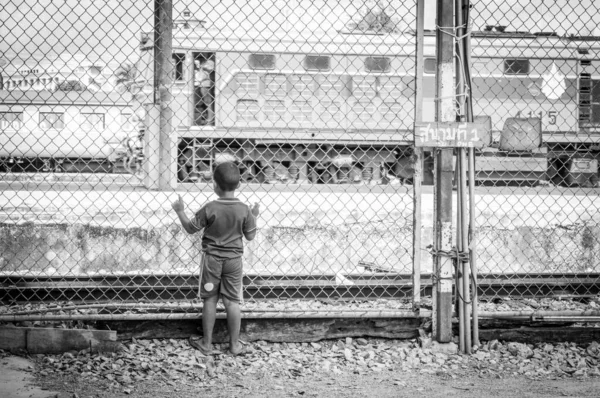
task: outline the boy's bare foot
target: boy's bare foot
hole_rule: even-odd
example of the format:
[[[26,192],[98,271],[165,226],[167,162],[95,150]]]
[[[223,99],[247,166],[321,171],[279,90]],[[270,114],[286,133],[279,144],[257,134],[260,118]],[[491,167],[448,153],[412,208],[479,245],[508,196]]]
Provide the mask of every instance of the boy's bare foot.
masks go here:
[[[202,354],[207,356],[212,355],[212,351],[213,351],[211,346],[205,344],[203,338],[202,338],[198,336],[191,336],[188,340],[189,344],[193,347],[199,350]]]
[[[229,351],[233,356],[238,356],[243,355],[245,354],[245,350],[243,345],[242,344],[238,342],[237,344],[230,344]]]

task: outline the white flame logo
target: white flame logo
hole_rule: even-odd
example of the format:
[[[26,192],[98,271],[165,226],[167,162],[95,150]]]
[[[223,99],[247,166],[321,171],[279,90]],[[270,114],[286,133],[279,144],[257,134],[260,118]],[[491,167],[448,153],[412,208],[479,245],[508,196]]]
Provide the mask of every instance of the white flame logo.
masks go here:
[[[566,90],[565,76],[558,70],[555,63],[553,63],[550,71],[542,76],[543,80],[541,91],[545,94],[548,99],[554,100],[559,99]]]

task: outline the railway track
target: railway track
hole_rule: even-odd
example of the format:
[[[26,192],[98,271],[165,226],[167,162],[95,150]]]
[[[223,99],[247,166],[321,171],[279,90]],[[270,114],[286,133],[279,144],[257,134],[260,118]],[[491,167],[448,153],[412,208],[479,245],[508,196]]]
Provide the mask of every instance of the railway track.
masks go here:
[[[198,282],[197,275],[187,274],[147,275],[50,276],[0,276],[0,302],[5,305],[62,301],[71,301],[75,303],[189,301],[197,298]],[[319,275],[315,276],[299,275],[244,275],[244,298],[249,299],[339,299],[412,298],[413,283],[411,274],[380,273],[365,275],[344,275],[343,282],[335,275]],[[593,297],[600,294],[600,273],[590,274],[481,274],[478,280],[478,292],[481,299],[507,297],[532,298],[548,297],[577,298]],[[421,275],[421,296],[432,296],[432,279],[430,274]]]

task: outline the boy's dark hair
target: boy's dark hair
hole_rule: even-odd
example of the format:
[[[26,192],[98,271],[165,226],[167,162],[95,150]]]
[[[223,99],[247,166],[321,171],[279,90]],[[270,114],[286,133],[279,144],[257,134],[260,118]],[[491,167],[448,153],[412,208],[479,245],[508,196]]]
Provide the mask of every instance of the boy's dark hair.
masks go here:
[[[224,191],[233,191],[237,188],[240,181],[240,174],[238,166],[231,162],[225,162],[216,166],[213,177],[217,185]]]

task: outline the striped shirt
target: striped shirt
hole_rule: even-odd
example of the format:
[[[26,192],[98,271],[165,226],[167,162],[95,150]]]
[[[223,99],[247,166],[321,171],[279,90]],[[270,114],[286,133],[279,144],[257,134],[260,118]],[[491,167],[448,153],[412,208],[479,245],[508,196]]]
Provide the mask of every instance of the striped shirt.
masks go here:
[[[253,232],[256,228],[256,221],[251,212],[250,207],[236,198],[220,198],[208,203],[199,210],[191,221],[192,226],[197,232],[204,229],[204,233],[202,239],[202,249],[207,253],[218,257],[231,258],[240,257],[243,253],[243,236],[248,233]]]

